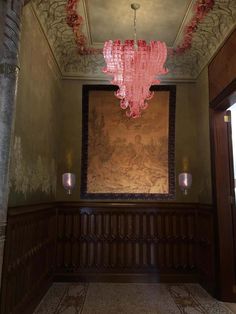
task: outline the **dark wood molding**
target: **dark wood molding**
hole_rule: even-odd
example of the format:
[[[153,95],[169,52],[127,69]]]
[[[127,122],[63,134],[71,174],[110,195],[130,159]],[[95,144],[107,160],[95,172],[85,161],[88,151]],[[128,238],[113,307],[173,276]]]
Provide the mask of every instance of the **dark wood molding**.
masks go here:
[[[133,210],[131,209],[138,210],[144,208],[157,210],[174,209],[178,210],[179,209],[190,209],[188,208],[196,209],[199,207],[199,203],[192,203],[170,202],[164,202],[142,201],[138,202],[136,201],[128,201],[130,202],[120,201],[80,201],[78,202],[59,202],[55,203],[57,207],[61,209],[66,208],[71,208],[69,209],[76,208],[82,208],[80,207],[89,208],[107,208],[111,210],[115,208],[118,208],[128,210]],[[203,205],[204,206],[210,210],[212,210],[212,205],[210,204]]]
[[[129,282],[134,283],[161,283],[159,282],[171,283],[175,282],[188,283],[198,282],[198,274],[195,272],[175,272],[162,274],[157,272],[149,273],[128,273],[124,274],[118,273],[87,273],[83,272],[74,274],[66,273],[64,272],[55,274],[54,279],[55,282],[116,282],[125,283]]]
[[[227,110],[231,104],[232,105],[235,101],[236,103],[236,94],[235,96],[236,88],[236,77],[231,83],[224,88],[219,95],[214,98],[210,103],[210,108],[214,110]]]
[[[8,217],[12,217],[22,215],[39,212],[43,210],[43,211],[52,209],[51,210],[55,209],[55,203],[42,203],[40,204],[35,204],[25,205],[10,207],[8,209]]]

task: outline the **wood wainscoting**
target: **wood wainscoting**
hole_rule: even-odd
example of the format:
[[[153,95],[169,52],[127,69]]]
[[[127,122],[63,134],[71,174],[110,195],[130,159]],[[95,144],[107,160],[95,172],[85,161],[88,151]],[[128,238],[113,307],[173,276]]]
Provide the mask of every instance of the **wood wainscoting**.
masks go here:
[[[9,208],[1,297],[1,314],[30,314],[54,279],[58,281],[79,281],[174,282],[201,282],[205,288],[212,289],[215,276],[215,253],[214,212],[212,207],[186,203],[122,202],[118,203],[104,202],[81,202],[75,203],[59,203]]]
[[[13,208],[9,208],[8,213],[8,219],[4,257],[1,299],[1,314],[8,314],[10,313],[15,314],[32,313],[34,308],[40,300],[52,282],[53,276],[53,269],[55,253],[56,227],[56,212],[55,205],[48,205],[43,205],[25,206]]]
[[[217,228],[216,223],[216,216],[212,206],[202,204],[198,204],[198,211],[197,224],[198,228],[197,235],[197,241],[198,245],[196,246],[198,258],[197,257],[198,263],[197,268],[199,277],[198,280],[201,285],[209,292],[216,297],[216,261],[216,232]]]
[[[74,280],[99,281],[116,281],[191,282],[197,282],[201,280],[203,285],[209,289],[214,279],[214,242],[213,211],[211,206],[202,206],[198,204],[172,203],[94,203],[58,203],[56,262],[55,269],[55,280],[60,281]]]

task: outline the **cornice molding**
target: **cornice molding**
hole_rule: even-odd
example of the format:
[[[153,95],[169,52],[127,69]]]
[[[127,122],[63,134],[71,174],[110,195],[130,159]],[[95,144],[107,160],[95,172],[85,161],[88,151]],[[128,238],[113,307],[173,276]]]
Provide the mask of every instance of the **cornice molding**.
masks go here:
[[[71,77],[84,80],[89,79],[102,80],[106,79],[104,75],[101,71],[105,64],[102,54],[97,54],[79,55],[75,41],[75,37],[71,27],[67,26],[66,19],[67,15],[66,8],[67,0],[32,0],[34,10],[37,16],[46,36],[63,77]],[[165,78],[165,80],[192,81],[196,79],[201,71],[206,66],[225,40],[236,26],[236,0],[215,0],[215,4],[213,8],[207,15],[198,25],[197,31],[193,33],[192,47],[183,54],[174,54],[169,56],[166,65],[169,70],[169,74]]]

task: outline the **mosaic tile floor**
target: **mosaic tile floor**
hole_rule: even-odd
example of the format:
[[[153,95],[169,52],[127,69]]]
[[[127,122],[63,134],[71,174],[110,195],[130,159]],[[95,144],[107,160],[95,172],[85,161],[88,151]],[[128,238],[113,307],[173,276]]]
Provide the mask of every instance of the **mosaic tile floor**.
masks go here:
[[[35,314],[130,314],[198,314],[202,313],[207,314],[230,314],[235,313],[225,304],[214,299],[203,289],[197,284],[145,284],[141,283],[137,284],[119,283],[54,283],[34,313]]]

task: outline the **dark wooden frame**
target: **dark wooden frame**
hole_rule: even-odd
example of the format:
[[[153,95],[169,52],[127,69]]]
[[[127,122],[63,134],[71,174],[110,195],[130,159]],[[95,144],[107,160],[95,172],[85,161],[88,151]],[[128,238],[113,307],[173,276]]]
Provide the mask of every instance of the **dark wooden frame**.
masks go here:
[[[231,162],[233,158],[232,153],[232,146],[230,149],[230,125],[222,121],[227,113],[226,110],[236,101],[236,78],[231,83],[226,86],[219,95],[216,96],[210,103],[210,127],[211,149],[212,177],[213,199],[214,207],[216,208],[215,219],[215,233],[216,249],[215,253],[216,269],[216,297],[223,301],[235,302],[236,298],[235,271],[235,238],[234,240],[236,226],[235,219],[235,214],[232,209],[231,199],[233,195],[231,192],[233,184],[231,175],[232,167]]]
[[[119,88],[111,85],[83,85],[82,110],[82,144],[81,165],[81,180],[80,193],[81,199],[87,199],[94,200],[105,199],[109,200],[114,199],[118,200],[121,199],[136,200],[134,199],[153,200],[151,199],[160,200],[169,200],[175,198],[175,114],[176,92],[176,85],[162,85],[152,86],[150,90],[153,91],[169,91],[170,95],[169,100],[169,130],[168,153],[168,166],[169,188],[169,193],[164,194],[150,193],[87,193],[87,178],[88,156],[88,129],[89,107],[89,95],[90,91],[115,91]]]

